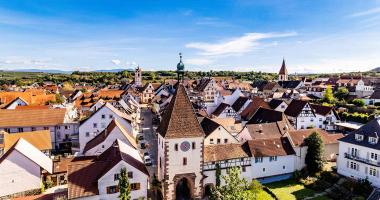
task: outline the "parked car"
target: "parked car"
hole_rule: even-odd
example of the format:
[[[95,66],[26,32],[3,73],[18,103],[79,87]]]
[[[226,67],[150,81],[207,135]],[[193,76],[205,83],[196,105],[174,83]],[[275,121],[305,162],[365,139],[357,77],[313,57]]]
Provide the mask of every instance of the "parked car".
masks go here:
[[[150,156],[144,156],[144,164],[147,166],[151,166],[152,164],[152,162]]]

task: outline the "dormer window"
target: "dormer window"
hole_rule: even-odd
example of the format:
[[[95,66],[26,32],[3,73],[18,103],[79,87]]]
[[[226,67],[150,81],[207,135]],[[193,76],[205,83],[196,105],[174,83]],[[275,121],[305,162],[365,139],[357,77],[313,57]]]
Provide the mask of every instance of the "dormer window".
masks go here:
[[[376,137],[369,137],[369,143],[373,144],[377,144],[378,138]]]
[[[360,134],[355,134],[355,140],[360,141],[362,141],[364,138],[364,136]]]

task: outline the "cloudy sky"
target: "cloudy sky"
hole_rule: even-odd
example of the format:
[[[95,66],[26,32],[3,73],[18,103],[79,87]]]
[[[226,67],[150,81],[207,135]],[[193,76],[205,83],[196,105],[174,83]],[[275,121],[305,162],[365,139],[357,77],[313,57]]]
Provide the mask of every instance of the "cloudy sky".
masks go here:
[[[121,68],[130,68],[140,64],[145,70],[164,70],[174,69],[178,60],[178,53],[182,52],[187,70],[228,70],[277,72],[284,56],[290,73],[359,71],[363,71],[380,66],[380,0],[241,0],[199,0],[187,1],[101,0],[67,0],[63,1],[47,0],[0,0],[0,69],[42,68],[68,70],[87,70]]]

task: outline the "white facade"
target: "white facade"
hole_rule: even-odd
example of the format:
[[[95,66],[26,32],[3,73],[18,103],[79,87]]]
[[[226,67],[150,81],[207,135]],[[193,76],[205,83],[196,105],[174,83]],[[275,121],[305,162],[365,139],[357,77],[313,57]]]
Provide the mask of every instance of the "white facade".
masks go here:
[[[295,171],[295,162],[296,156],[294,155],[288,155],[284,156],[276,156],[268,157],[252,158],[251,161],[252,166],[247,170],[251,171],[251,176],[249,180],[253,179],[254,178],[258,179],[268,177],[282,175],[292,173]]]
[[[380,157],[380,150],[375,149],[353,144],[340,141],[339,144],[339,154],[337,163],[337,167],[338,173],[343,175],[349,177],[357,179],[363,179],[367,178],[375,187],[380,187],[380,163],[379,165]]]
[[[222,144],[239,143],[237,139],[228,132],[223,126],[220,126],[216,129],[206,137],[205,137],[204,141],[204,145],[206,146],[209,145]]]
[[[131,165],[122,160],[98,180],[99,199],[118,199],[118,197],[119,193],[107,193],[107,187],[113,186],[117,186],[118,184],[118,179],[115,179],[115,174],[120,174],[120,170],[123,168],[127,168],[127,172],[131,173],[132,177],[129,177],[129,180],[130,184],[137,184],[139,189],[132,189],[131,194],[131,199],[135,199],[142,198],[147,199],[147,193],[149,185],[149,179],[148,175],[135,168]]]
[[[79,138],[80,152],[83,152],[84,148],[88,141],[95,137],[95,136],[103,131],[113,119],[116,119],[128,132],[133,134],[133,137],[136,137],[137,131],[134,131],[131,124],[121,116],[117,113],[116,114],[115,109],[117,108],[111,109],[108,107],[113,105],[107,105],[107,104],[98,110],[81,124],[79,127]]]

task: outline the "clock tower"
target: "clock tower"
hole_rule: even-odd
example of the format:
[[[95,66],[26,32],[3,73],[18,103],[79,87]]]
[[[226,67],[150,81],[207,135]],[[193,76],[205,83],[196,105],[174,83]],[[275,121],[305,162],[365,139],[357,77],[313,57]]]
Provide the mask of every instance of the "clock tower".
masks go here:
[[[181,83],[177,83],[175,92],[162,118],[161,123],[157,130],[158,134],[158,179],[162,181],[163,188],[162,189],[164,199],[168,200],[181,199],[201,199],[203,188],[203,176],[202,172],[203,160],[203,146],[204,134],[194,111],[191,103],[186,93],[185,88]]]

